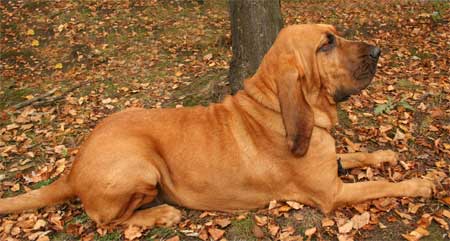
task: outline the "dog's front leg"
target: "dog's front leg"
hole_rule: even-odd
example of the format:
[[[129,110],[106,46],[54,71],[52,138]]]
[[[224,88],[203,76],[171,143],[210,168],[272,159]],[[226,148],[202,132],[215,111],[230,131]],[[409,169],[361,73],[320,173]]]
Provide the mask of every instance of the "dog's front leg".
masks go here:
[[[382,163],[387,162],[393,165],[397,164],[397,154],[390,150],[381,150],[370,153],[364,152],[347,153],[343,154],[337,154],[339,160],[340,160],[341,164],[344,169],[348,169],[358,167],[371,166],[375,167],[379,167]]]
[[[338,206],[361,202],[372,199],[387,197],[402,197],[406,196],[413,197],[423,197],[430,198],[435,188],[434,184],[430,181],[423,179],[416,178],[396,183],[393,183],[385,181],[372,181],[357,183],[344,183],[340,186],[335,199],[335,207]]]

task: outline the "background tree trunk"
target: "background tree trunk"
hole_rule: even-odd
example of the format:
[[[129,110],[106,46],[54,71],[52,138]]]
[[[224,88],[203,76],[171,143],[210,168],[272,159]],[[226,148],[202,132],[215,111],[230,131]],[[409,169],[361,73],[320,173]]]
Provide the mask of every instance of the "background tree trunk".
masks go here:
[[[231,90],[233,94],[243,87],[243,81],[255,73],[263,57],[272,44],[283,25],[279,0],[229,0],[229,8],[231,24],[232,38],[232,48],[233,56],[230,64],[229,79]]]

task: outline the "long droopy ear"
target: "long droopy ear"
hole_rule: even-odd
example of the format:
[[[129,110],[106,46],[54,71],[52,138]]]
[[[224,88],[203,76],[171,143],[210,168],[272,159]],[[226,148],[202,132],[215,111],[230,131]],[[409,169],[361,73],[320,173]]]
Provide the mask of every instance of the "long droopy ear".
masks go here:
[[[276,79],[278,92],[278,97],[280,105],[283,122],[285,127],[288,146],[293,154],[298,157],[304,156],[307,152],[310,143],[314,122],[314,118],[312,109],[306,100],[304,92],[306,84],[305,77],[302,67],[296,64],[293,56],[284,56],[279,63]]]

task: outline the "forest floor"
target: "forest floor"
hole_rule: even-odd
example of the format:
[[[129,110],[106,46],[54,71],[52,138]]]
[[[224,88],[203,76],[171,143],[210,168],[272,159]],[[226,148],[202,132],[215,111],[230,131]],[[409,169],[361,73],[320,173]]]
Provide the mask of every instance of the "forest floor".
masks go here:
[[[431,240],[448,240],[450,213],[450,79],[450,3],[446,1],[344,1],[282,0],[282,12],[286,25],[298,23],[327,23],[335,25],[345,38],[375,43],[383,49],[375,80],[369,88],[341,105],[339,109],[340,124],[335,130],[338,152],[390,149],[400,152],[400,164],[394,167],[353,169],[343,178],[348,181],[387,179],[395,182],[414,177],[431,178],[437,183],[438,191],[433,199],[413,198],[384,198],[338,209],[327,216],[316,209],[295,203],[273,202],[270,208],[237,214],[206,212],[183,209],[183,221],[176,227],[145,230],[135,228],[106,230],[96,227],[83,210],[80,202],[75,200],[55,206],[0,217],[0,240],[119,240],[136,238],[142,240],[302,240]],[[206,104],[222,98],[227,92],[228,64],[231,58],[229,21],[226,1],[169,1],[24,1],[2,0],[0,4],[0,197],[9,197],[47,185],[70,167],[78,147],[95,125],[108,114],[130,107],[162,108]],[[13,106],[46,93],[47,97],[21,109]]]

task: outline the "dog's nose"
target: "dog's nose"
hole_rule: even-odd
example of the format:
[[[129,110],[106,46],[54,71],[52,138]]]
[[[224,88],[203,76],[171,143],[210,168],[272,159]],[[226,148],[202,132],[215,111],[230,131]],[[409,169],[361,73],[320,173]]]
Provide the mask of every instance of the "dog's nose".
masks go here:
[[[381,49],[375,46],[371,48],[370,53],[370,57],[377,59],[378,59],[381,53]]]

